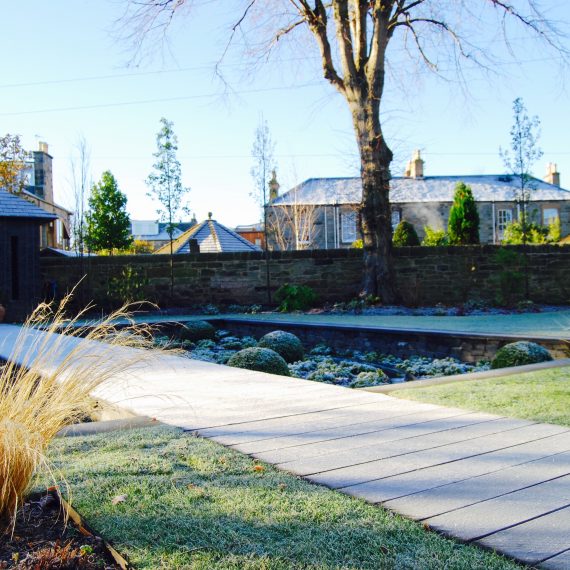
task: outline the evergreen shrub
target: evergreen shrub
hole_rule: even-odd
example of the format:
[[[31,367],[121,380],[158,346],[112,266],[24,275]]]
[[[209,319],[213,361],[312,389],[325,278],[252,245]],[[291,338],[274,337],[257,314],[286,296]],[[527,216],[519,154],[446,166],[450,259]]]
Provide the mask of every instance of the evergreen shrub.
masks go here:
[[[227,362],[229,366],[251,370],[259,371],[282,376],[291,376],[286,362],[281,356],[271,349],[260,347],[250,347],[242,350],[234,354]]]
[[[293,334],[285,331],[277,330],[264,335],[258,342],[258,346],[271,349],[278,353],[287,363],[292,363],[304,359],[304,348],[299,338]]]

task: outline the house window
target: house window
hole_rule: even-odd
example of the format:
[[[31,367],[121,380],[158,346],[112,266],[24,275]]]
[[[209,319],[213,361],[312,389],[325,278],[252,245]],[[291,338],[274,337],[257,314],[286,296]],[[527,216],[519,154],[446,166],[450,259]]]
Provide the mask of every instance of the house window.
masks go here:
[[[499,209],[497,212],[497,222],[498,238],[502,239],[505,230],[508,225],[512,223],[513,217],[513,213],[511,209]]]
[[[543,215],[543,225],[547,227],[555,223],[559,220],[559,212],[557,208],[544,208],[542,213]]]
[[[261,248],[261,239],[259,238],[255,238],[255,245]]]
[[[396,227],[397,227],[401,220],[401,214],[400,210],[392,210],[391,215],[391,223],[393,231],[394,231]]]
[[[356,212],[346,212],[341,214],[341,238],[343,243],[350,243],[354,242],[357,238],[357,234],[356,227],[357,219]]]

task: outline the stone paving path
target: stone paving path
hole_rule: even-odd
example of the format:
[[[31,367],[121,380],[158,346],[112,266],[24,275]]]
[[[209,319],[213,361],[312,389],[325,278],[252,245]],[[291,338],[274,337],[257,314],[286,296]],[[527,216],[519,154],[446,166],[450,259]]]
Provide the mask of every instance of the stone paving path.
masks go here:
[[[356,391],[328,385],[231,368],[167,355],[144,360],[100,390],[99,396],[130,410],[191,431],[318,483],[398,512],[445,534],[497,550],[529,564],[557,570],[570,569],[570,428],[391,398],[386,395]],[[0,325],[0,359],[10,356],[19,328],[9,325]],[[94,344],[92,353],[106,358],[125,350]]]

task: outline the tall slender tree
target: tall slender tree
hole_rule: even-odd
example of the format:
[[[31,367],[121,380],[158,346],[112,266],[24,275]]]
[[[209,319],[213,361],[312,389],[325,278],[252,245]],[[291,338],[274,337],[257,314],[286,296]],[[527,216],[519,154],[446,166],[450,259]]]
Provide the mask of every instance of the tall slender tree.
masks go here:
[[[170,294],[172,299],[174,287],[173,252],[173,235],[175,227],[174,221],[179,212],[190,213],[184,197],[191,189],[182,185],[181,165],[176,156],[178,148],[178,140],[173,130],[173,123],[164,117],[160,119],[161,127],[156,136],[157,151],[153,155],[156,160],[153,166],[153,171],[147,178],[146,182],[149,188],[148,196],[157,199],[161,206],[157,211],[161,220],[167,223],[166,229],[169,237],[170,247]]]
[[[510,131],[510,149],[500,149],[500,153],[508,173],[516,179],[517,184],[515,200],[518,206],[523,246],[528,242],[529,226],[530,222],[528,212],[528,208],[532,192],[536,187],[536,181],[532,174],[533,165],[544,155],[538,143],[540,136],[540,121],[537,116],[529,117],[523,101],[520,97],[513,100],[513,124]]]
[[[494,64],[491,58],[494,49],[506,44],[512,54],[515,46],[509,40],[514,25],[532,33],[559,54],[568,57],[564,35],[544,15],[537,0],[519,0],[516,4],[506,0],[325,0],[276,0],[272,2],[245,0],[230,3],[224,0],[219,15],[232,14],[232,8],[238,7],[227,44],[223,47],[222,58],[234,38],[251,32],[257,46],[265,46],[269,52],[289,34],[307,32],[313,39],[320,54],[323,76],[344,98],[350,111],[360,157],[360,169],[363,191],[360,209],[364,254],[363,291],[372,294],[379,293],[386,303],[397,299],[392,254],[391,210],[389,200],[392,154],[384,135],[380,114],[390,61],[409,75],[415,74],[416,64],[398,61],[398,57],[411,56],[415,61],[438,73],[449,62],[462,77],[461,61],[484,64],[487,70]],[[194,0],[125,0],[128,5],[122,24],[133,31],[128,36],[139,47],[148,34],[159,33],[161,38],[176,14],[194,14],[189,8],[198,8],[200,3]],[[504,42],[489,38],[497,30],[503,34]],[[263,39],[264,30],[269,29],[269,35]]]
[[[268,222],[268,215],[269,189],[271,181],[276,169],[276,164],[274,158],[274,152],[275,146],[270,133],[267,121],[261,116],[259,123],[255,131],[251,154],[253,159],[253,164],[250,171],[254,186],[251,195],[260,208],[263,227],[266,274],[267,302],[271,304],[270,262],[269,257]]]
[[[102,175],[101,181],[93,185],[89,201],[89,210],[86,214],[86,223],[87,231],[85,237],[85,242],[90,251],[106,251],[113,255],[114,250],[120,250],[129,247],[132,242],[132,237],[130,231],[130,219],[126,210],[127,198],[119,189],[116,179],[110,171],[105,171]]]

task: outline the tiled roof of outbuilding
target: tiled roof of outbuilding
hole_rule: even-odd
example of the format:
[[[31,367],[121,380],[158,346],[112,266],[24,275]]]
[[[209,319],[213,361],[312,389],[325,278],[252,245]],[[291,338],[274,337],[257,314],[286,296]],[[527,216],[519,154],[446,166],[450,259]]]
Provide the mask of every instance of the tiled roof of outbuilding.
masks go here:
[[[0,189],[0,218],[21,218],[43,220],[47,221],[57,219],[57,215],[48,212],[37,206],[29,201],[14,194]]]
[[[517,180],[514,176],[500,175],[470,175],[466,176],[431,176],[420,178],[395,177],[391,179],[390,203],[445,202],[452,202],[456,184],[461,181],[470,186],[476,201],[487,202],[511,202],[516,199]],[[271,203],[275,205],[285,205],[294,203],[319,205],[352,204],[361,202],[362,187],[360,178],[313,178],[307,180],[280,196]],[[532,183],[535,187],[531,193],[530,201],[547,201],[570,200],[570,191],[561,188],[538,179],[533,179]]]
[[[173,241],[173,249],[174,253],[190,253],[190,239],[197,239],[201,253],[241,252],[246,251],[262,251],[256,246],[235,232],[224,226],[215,220],[209,219],[195,225]],[[154,254],[166,254],[170,253],[170,243],[168,243],[156,250]]]

